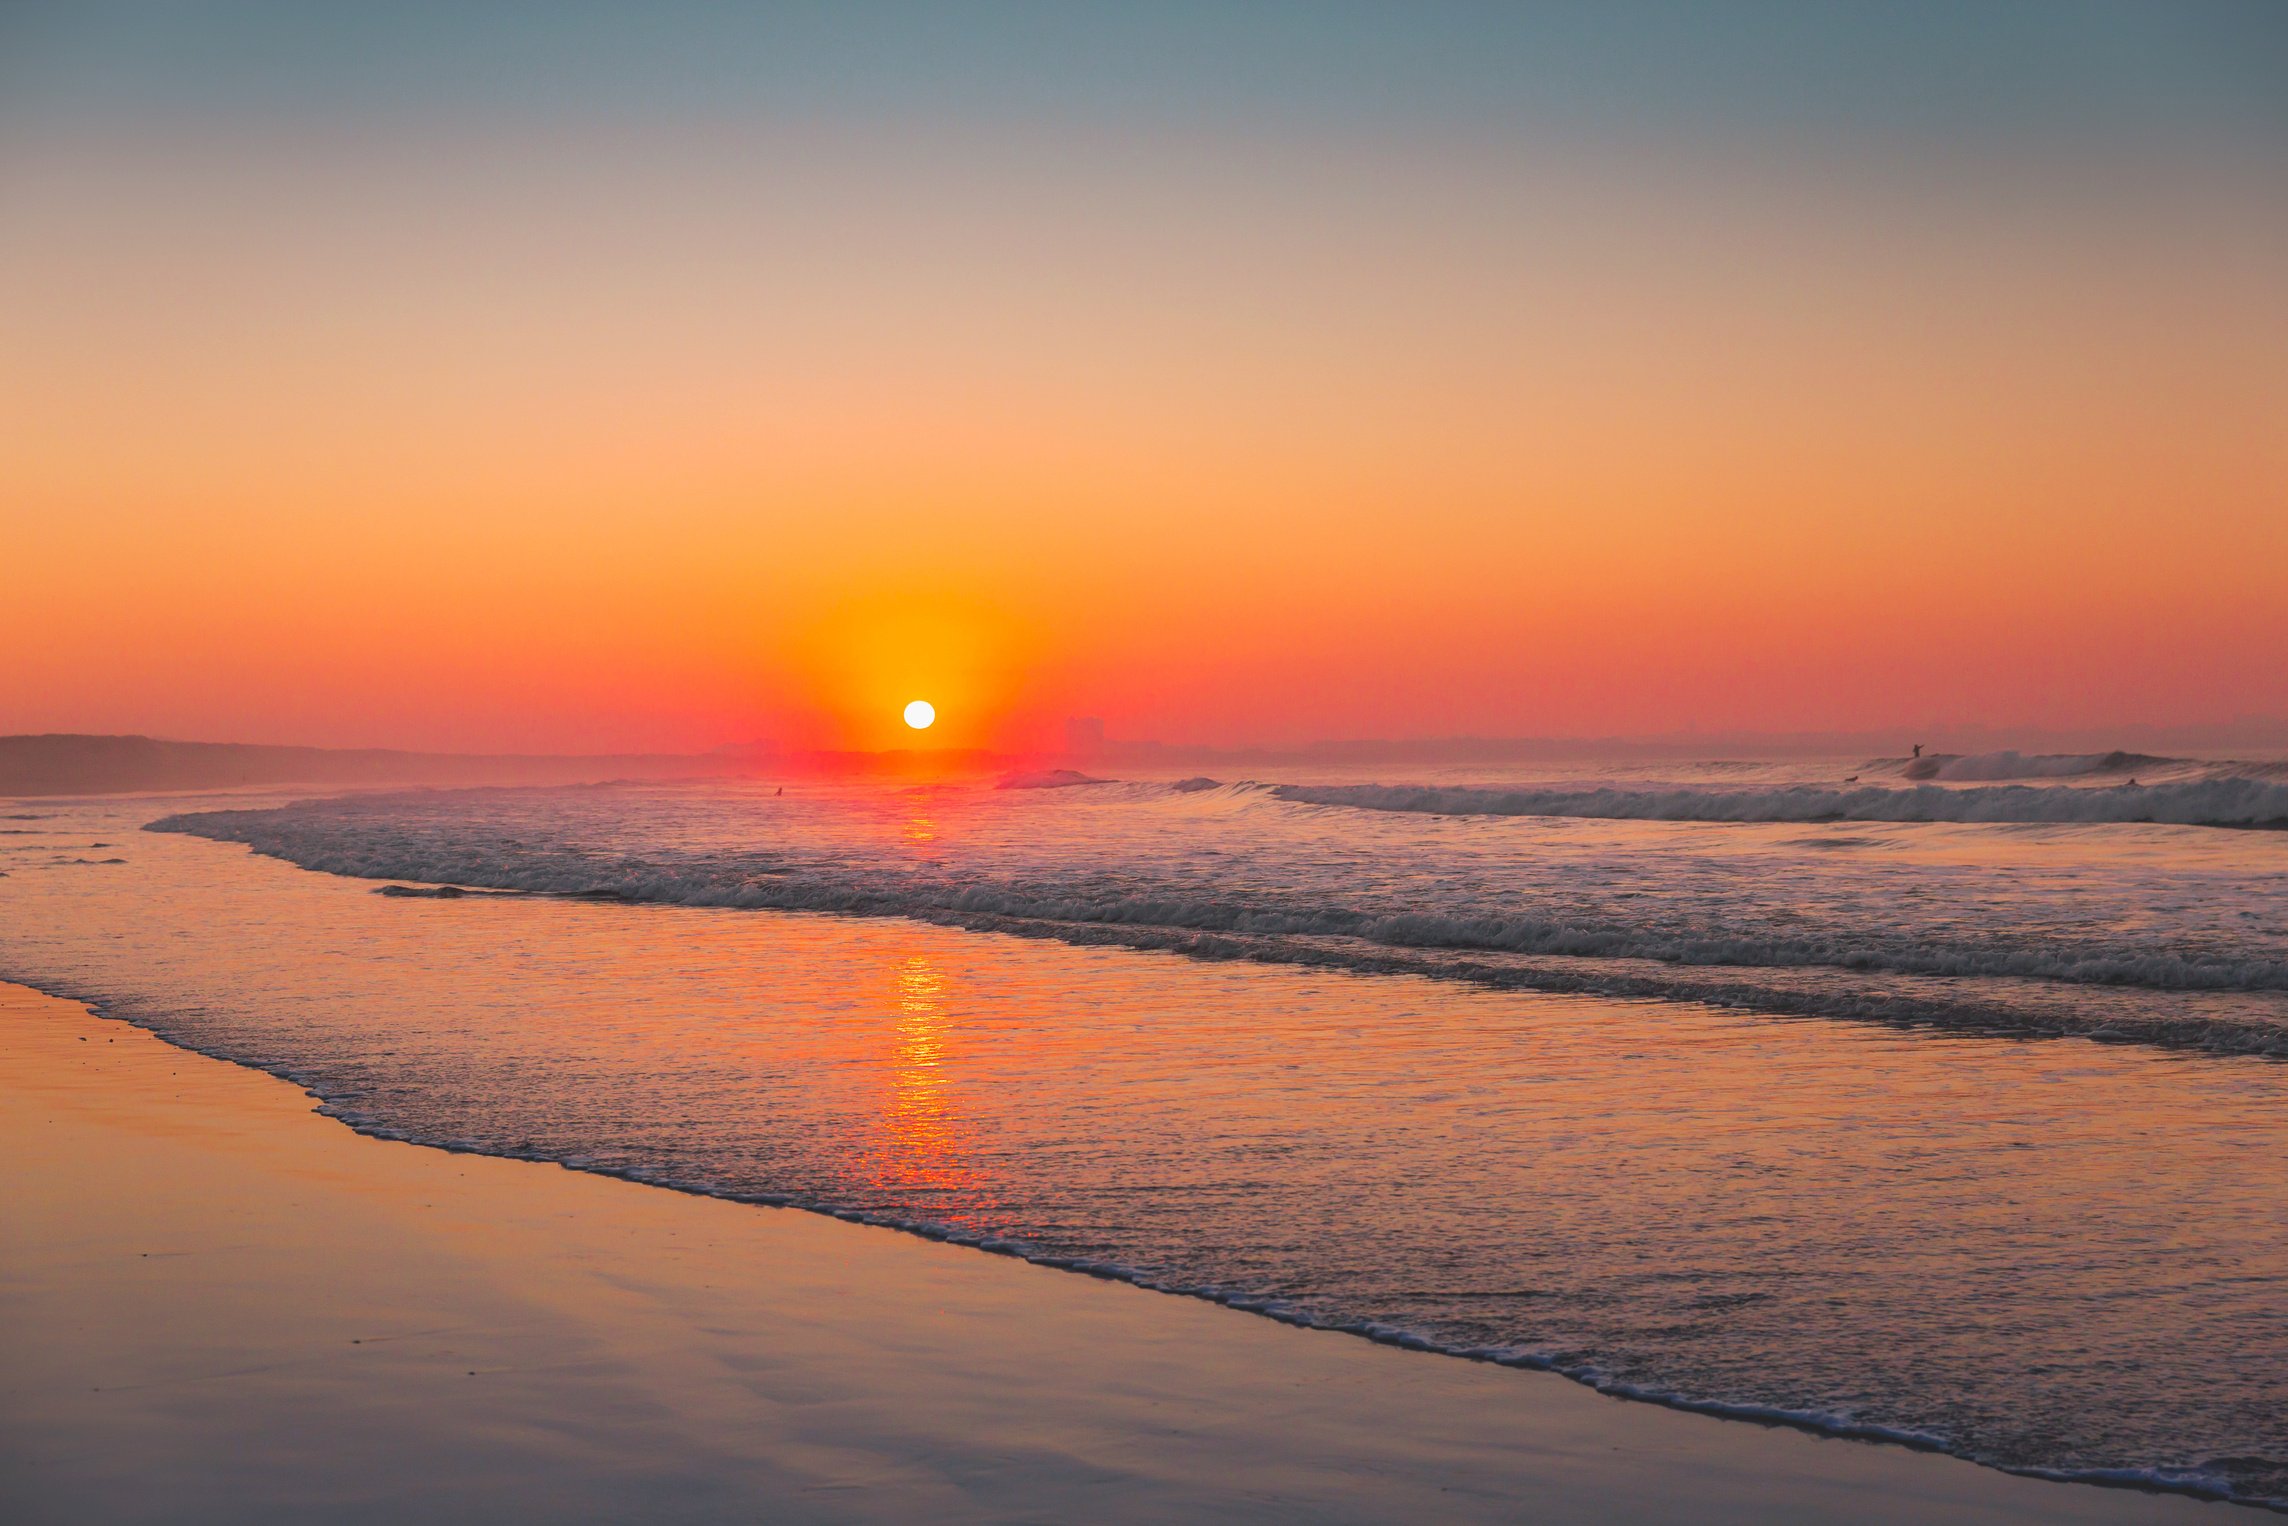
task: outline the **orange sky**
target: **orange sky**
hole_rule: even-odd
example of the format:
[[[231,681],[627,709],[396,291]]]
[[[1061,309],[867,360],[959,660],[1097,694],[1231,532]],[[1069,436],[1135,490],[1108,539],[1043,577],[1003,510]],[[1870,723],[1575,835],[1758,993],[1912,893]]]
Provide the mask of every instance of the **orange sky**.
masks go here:
[[[2288,194],[2249,194],[2265,167],[1762,152],[1670,141],[1534,141],[1456,130],[1039,133],[1002,126],[692,122],[549,128],[494,121],[282,131],[202,118],[176,131],[79,124],[14,137],[0,183],[0,728],[481,749],[686,748],[761,737],[848,746],[894,743],[905,698],[936,699],[946,743],[1030,744],[1084,712],[1120,736],[1228,744],[1361,736],[1588,735],[1679,730],[2202,723],[2288,711]]]

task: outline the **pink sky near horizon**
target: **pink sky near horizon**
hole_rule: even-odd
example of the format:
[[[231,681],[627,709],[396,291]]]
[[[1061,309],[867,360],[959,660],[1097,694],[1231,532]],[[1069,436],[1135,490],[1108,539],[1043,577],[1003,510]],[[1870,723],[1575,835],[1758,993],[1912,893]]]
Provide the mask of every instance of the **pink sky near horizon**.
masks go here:
[[[2152,176],[2133,205],[2103,176],[2029,203],[2007,176],[1697,153],[1436,140],[1077,143],[744,129],[579,139],[471,131],[441,137],[56,134],[9,156],[0,201],[0,399],[0,729],[472,750],[687,749],[767,737],[805,745],[894,745],[906,698],[937,702],[946,745],[1036,746],[1069,714],[1101,715],[1113,736],[1232,746],[1328,738],[2207,724],[2288,712],[2288,204],[2194,177]]]

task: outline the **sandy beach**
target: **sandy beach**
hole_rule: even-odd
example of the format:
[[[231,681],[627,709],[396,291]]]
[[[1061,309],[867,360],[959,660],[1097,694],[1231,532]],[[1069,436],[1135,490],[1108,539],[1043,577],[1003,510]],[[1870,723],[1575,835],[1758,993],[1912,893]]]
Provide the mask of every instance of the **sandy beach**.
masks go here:
[[[1940,1456],[1693,1416],[1605,1398],[1559,1378],[1412,1353],[809,1214],[704,1199],[546,1166],[443,1152],[356,1136],[286,1082],[171,1047],[148,1033],[14,986],[0,990],[0,1139],[11,1162],[0,1201],[0,1514],[13,1521],[1007,1520],[1122,1519],[2151,1522],[2224,1518],[2231,1506],[2008,1476]]]

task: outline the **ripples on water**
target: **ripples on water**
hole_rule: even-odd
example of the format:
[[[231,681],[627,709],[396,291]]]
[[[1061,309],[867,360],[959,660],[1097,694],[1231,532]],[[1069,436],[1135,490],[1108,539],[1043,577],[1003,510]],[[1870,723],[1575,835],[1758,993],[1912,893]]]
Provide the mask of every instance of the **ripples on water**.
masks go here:
[[[1211,937],[1227,963],[882,919],[528,897],[402,898],[186,835],[126,835],[174,805],[64,806],[0,857],[0,971],[95,998],[182,1041],[299,1076],[363,1127],[912,1224],[1307,1320],[1560,1367],[1611,1386],[1923,1436],[2009,1467],[2141,1474],[2263,1498],[2288,1485],[2288,1066],[2182,1048],[1997,1039],[1996,1028],[2108,1029],[2169,1044],[2280,1029],[2288,837],[2167,826],[1630,822],[1426,817],[1278,800],[1261,791],[1105,786],[1054,791],[647,788],[415,795],[204,823],[308,863],[430,880],[692,901],[848,901],[1077,940]],[[1673,997],[1714,985],[1793,996],[1795,1012],[1968,1022],[1975,1031],[1787,1020],[1689,1002],[1490,988],[1481,966]],[[1415,961],[1444,981],[1260,960]],[[1515,947],[1525,925],[1586,939],[1582,954]]]
[[[1872,1018],[1991,1032],[2088,1033],[2228,1051],[2288,1054],[2288,855],[2282,834],[2115,821],[2055,822],[2033,796],[2119,813],[2126,797],[2234,798],[2288,811],[2288,788],[2264,778],[2190,779],[2156,788],[1830,789],[1743,779],[1728,769],[1721,789],[1488,790],[1119,785],[1013,792],[960,787],[898,791],[618,790],[486,792],[323,803],[281,812],[208,813],[177,826],[333,872],[683,904],[909,915],[978,928],[1253,959],[1444,975],[1496,986],[1721,1002],[1775,1013]],[[1849,833],[1782,821],[1429,815],[1404,807],[1426,795],[1494,803],[1551,797],[1674,812],[1709,800],[1800,814],[1867,795],[1957,797],[2033,819],[1998,823],[1856,821]],[[1327,800],[1397,800],[1398,809],[1357,809]]]

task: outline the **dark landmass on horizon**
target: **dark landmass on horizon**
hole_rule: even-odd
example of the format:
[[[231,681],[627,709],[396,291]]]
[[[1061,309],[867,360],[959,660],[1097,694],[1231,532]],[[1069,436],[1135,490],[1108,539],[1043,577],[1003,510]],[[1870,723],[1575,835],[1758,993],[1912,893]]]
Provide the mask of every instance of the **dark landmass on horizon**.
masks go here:
[[[1808,733],[1694,732],[1645,737],[1353,739],[1284,746],[1220,747],[1111,739],[1092,749],[1014,754],[981,749],[791,750],[764,741],[692,754],[470,754],[165,740],[135,735],[48,734],[0,736],[0,796],[27,797],[319,785],[358,787],[578,784],[628,779],[813,776],[907,778],[1038,768],[1046,761],[1154,769],[1379,764],[1445,767],[1591,759],[1652,760],[1903,756],[1915,742],[1945,753],[2082,753],[2127,748],[2154,753],[2254,756],[2288,753],[2288,720],[2251,719],[2199,727],[2122,726],[2104,732],[1942,727],[1884,732]]]
[[[742,772],[752,761],[741,754],[596,756],[486,755],[174,741],[138,736],[46,734],[0,737],[0,795],[41,796],[239,788],[265,785],[328,784],[350,785],[576,783],[619,777],[691,777]]]

